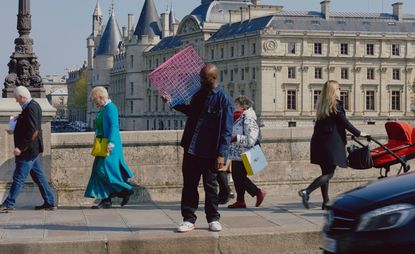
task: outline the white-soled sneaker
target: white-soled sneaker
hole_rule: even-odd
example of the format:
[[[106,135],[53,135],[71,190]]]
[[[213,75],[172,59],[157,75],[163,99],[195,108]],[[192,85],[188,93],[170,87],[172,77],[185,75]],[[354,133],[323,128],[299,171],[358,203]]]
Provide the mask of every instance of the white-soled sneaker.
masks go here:
[[[177,232],[183,233],[194,230],[195,229],[195,225],[192,223],[187,221],[183,221],[185,222],[182,222],[179,226],[177,230]]]
[[[218,221],[213,221],[209,223],[209,230],[214,232],[218,232],[222,230],[222,226],[220,222]]]

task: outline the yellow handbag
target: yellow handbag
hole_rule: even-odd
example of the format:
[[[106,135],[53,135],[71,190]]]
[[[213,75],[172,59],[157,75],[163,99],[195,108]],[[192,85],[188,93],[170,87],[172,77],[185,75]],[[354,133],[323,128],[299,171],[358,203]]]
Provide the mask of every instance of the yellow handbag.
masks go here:
[[[97,157],[105,157],[109,156],[109,152],[107,150],[108,143],[108,139],[107,138],[103,138],[95,137],[92,149],[91,155]]]

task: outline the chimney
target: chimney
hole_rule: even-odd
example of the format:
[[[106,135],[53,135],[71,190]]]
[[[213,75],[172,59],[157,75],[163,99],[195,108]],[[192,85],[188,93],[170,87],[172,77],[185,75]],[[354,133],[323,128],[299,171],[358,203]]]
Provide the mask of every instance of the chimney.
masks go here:
[[[401,2],[397,2],[393,4],[392,3],[393,11],[393,15],[394,15],[396,20],[401,21],[403,18],[403,14],[402,9],[403,3]]]
[[[323,15],[323,16],[325,19],[329,19],[330,15],[330,2],[329,0],[325,0],[320,3],[321,7],[321,11]]]
[[[129,34],[128,32],[128,28],[125,26],[123,26],[122,29],[122,34],[123,38],[128,38]]]
[[[251,1],[253,5],[260,5],[261,3],[261,1],[259,0],[253,0]]]
[[[168,37],[170,35],[169,26],[169,15],[166,11],[166,13],[162,13],[161,16],[161,20],[162,34],[162,38]]]
[[[134,33],[134,14],[128,14],[128,31],[129,35]]]

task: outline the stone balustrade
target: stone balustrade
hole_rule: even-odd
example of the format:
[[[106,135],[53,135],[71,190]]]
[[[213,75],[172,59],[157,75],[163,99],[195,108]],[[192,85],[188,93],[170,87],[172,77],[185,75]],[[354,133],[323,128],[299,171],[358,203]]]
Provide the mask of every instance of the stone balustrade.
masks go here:
[[[183,151],[179,144],[182,131],[138,131],[136,132],[122,132],[125,158],[127,163],[135,175],[134,182],[139,184],[133,201],[153,200],[164,201],[180,200],[180,194],[182,186],[181,164]],[[262,147],[269,162],[267,169],[252,178],[261,187],[267,190],[270,195],[282,196],[280,198],[297,198],[297,190],[306,186],[320,173],[320,167],[309,164],[309,143],[313,130],[309,128],[287,128],[275,130],[267,129],[262,130]],[[58,199],[60,204],[88,203],[92,200],[83,198],[83,193],[90,175],[93,159],[90,152],[93,133],[69,133],[67,134],[52,134],[51,171],[51,180],[58,193]],[[378,169],[373,168],[369,170],[338,169],[330,187],[331,193],[336,194],[376,179],[379,173]],[[383,126],[362,126],[361,129],[379,137],[384,141],[385,131]],[[320,195],[319,191],[315,192]]]

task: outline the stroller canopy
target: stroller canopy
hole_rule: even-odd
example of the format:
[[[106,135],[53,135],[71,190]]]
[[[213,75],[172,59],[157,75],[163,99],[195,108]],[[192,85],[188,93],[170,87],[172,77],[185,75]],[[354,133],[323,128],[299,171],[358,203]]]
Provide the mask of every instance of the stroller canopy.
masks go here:
[[[388,143],[394,142],[404,144],[413,144],[415,137],[412,135],[415,135],[414,128],[413,126],[406,122],[387,122],[386,124],[385,122],[385,127],[388,137]]]

